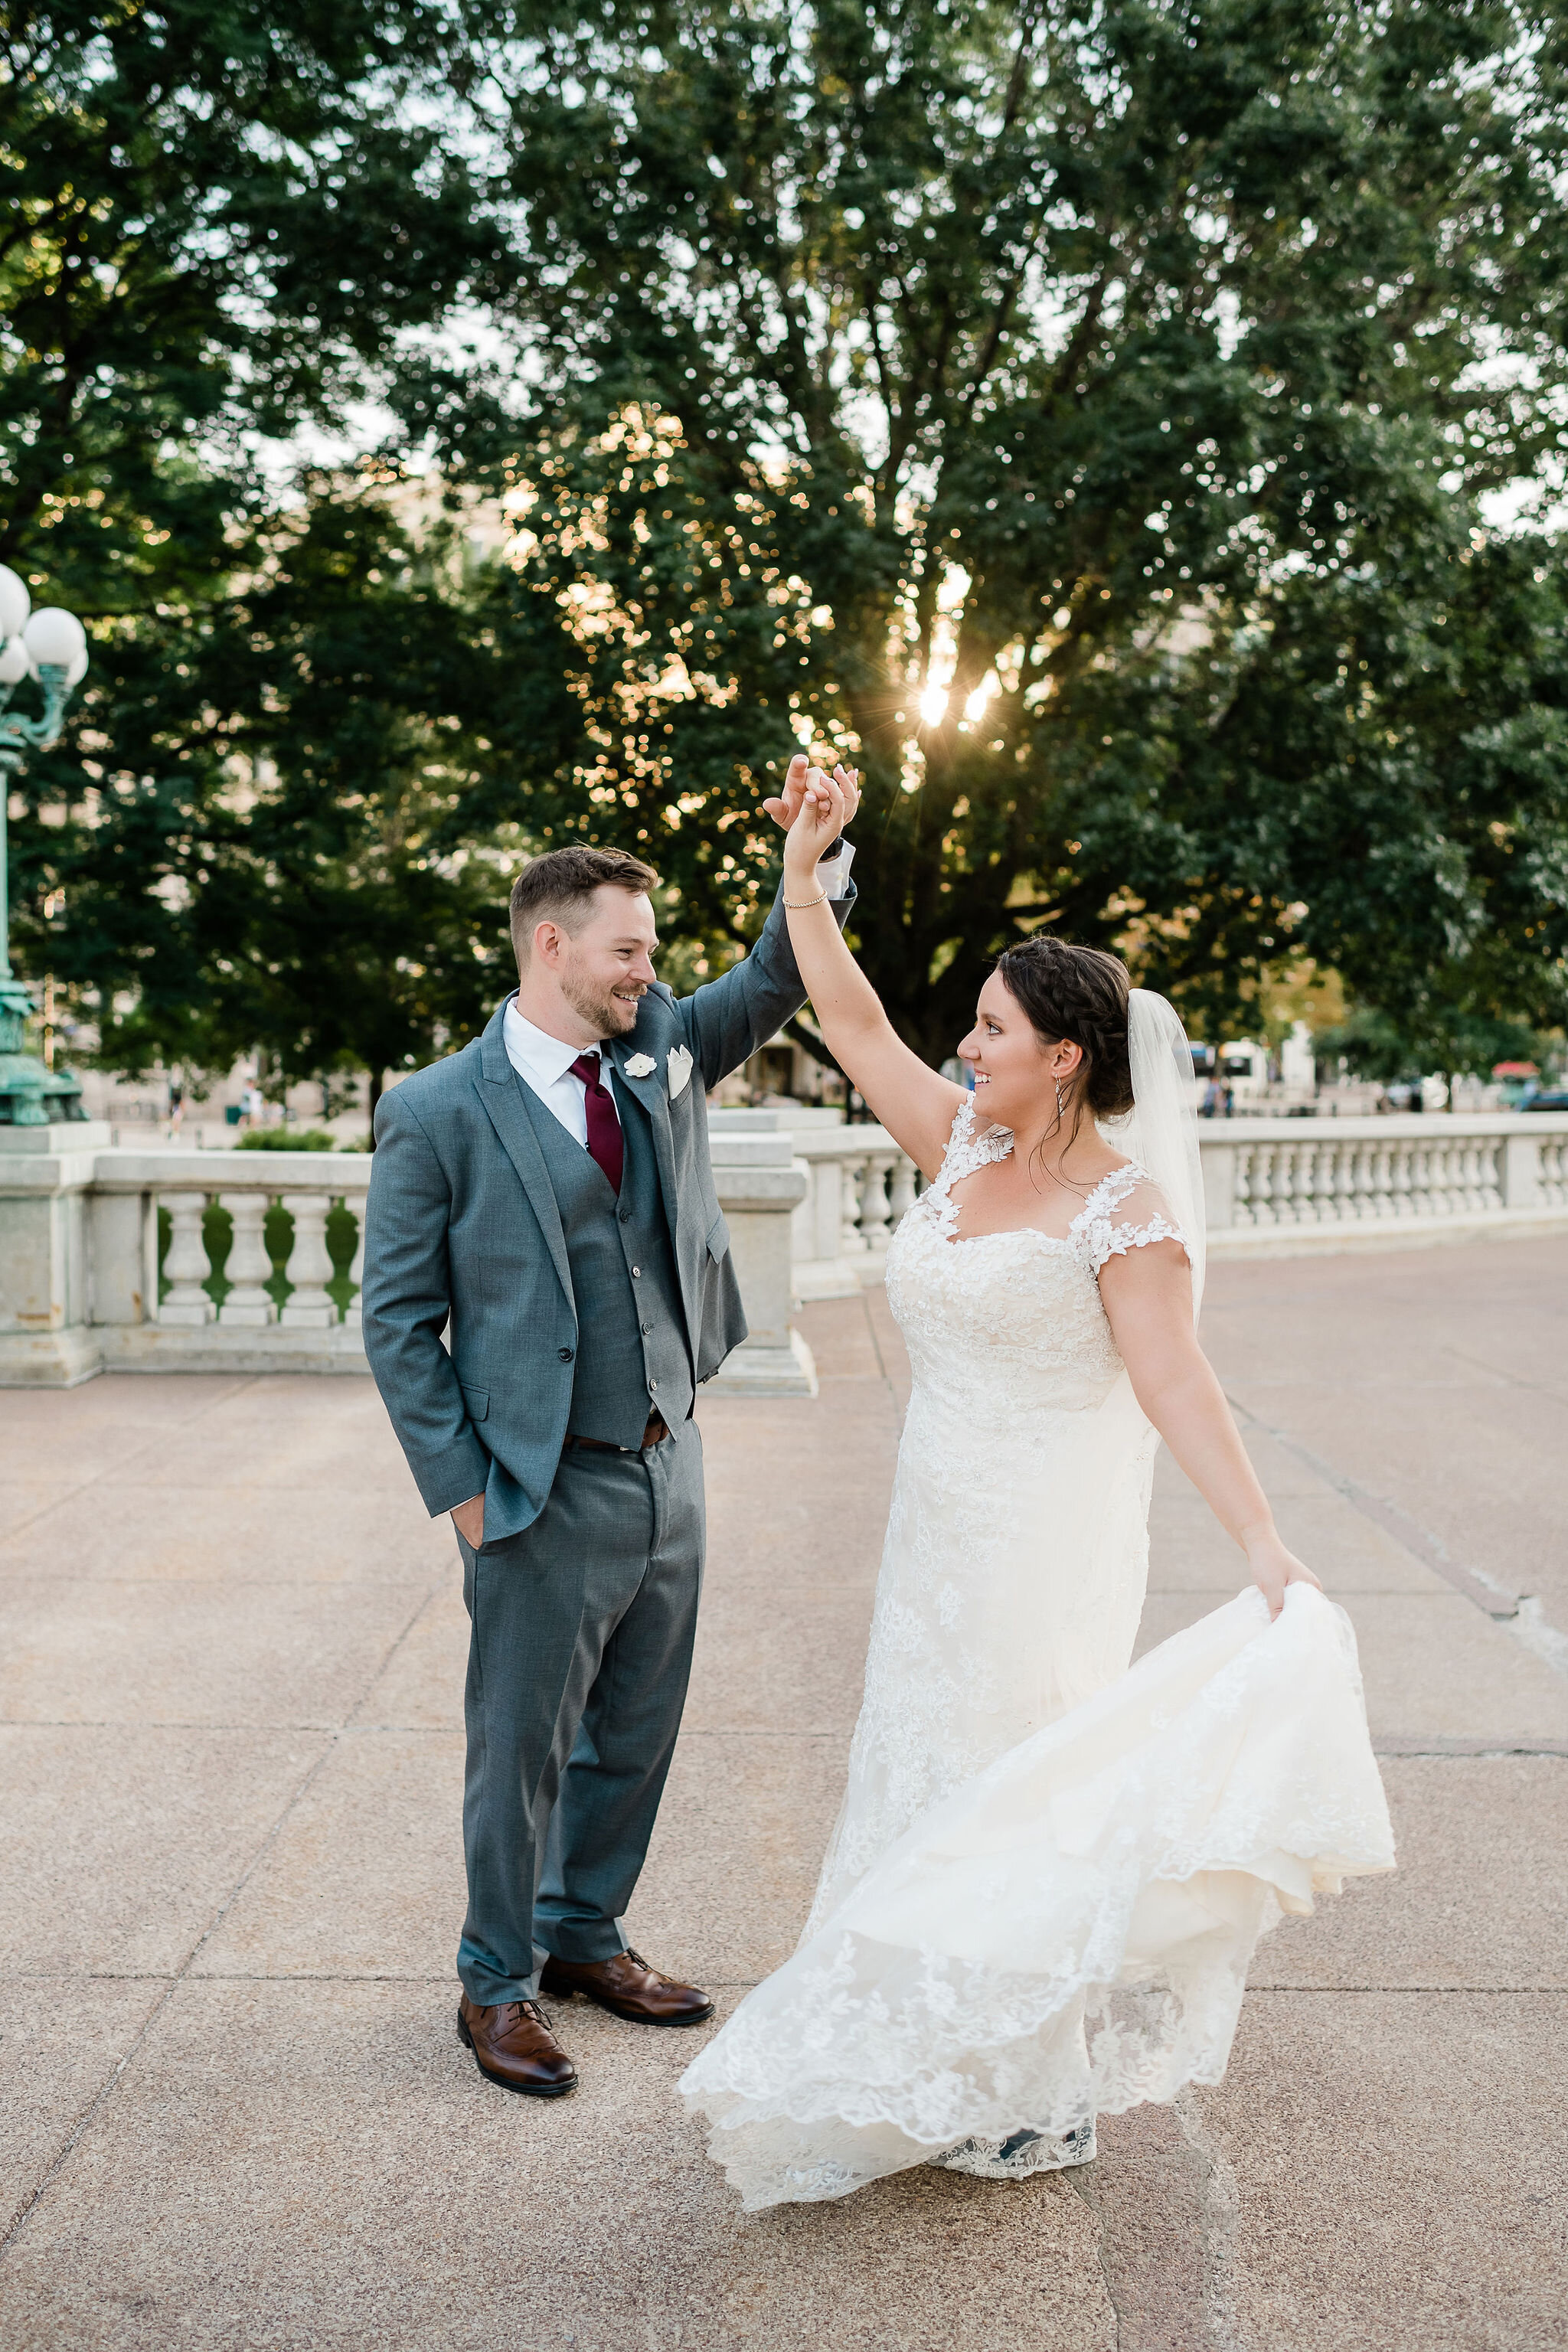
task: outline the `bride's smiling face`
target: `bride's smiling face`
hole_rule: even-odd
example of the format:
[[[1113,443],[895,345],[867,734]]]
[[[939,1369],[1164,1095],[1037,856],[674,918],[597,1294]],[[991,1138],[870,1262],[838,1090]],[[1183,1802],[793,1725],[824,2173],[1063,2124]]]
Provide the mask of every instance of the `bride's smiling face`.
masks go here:
[[[975,1024],[958,1046],[958,1054],[973,1068],[975,1107],[985,1118],[1013,1129],[1026,1128],[1043,1116],[1054,1116],[1056,1084],[1067,1085],[1082,1062],[1082,1051],[1074,1042],[1044,1040],[998,972],[991,974],[979,994]]]

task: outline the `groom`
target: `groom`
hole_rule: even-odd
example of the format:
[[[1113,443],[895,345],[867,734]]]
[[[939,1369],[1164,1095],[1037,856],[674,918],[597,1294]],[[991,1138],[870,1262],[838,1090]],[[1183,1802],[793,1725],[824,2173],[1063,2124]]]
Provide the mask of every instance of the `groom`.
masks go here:
[[[582,1992],[626,2020],[687,2025],[712,2013],[707,1995],[660,1974],[626,1948],[620,1922],[643,1864],[685,1701],[703,1559],[705,1497],[693,1395],[747,1331],[709,1157],[705,1095],[798,1010],[805,998],[779,901],[747,959],[681,1001],[654,977],[653,869],[623,854],[574,846],[537,857],[516,880],[510,907],[520,984],[478,1040],[382,1096],[365,1222],[363,1328],[371,1368],[428,1510],[455,1520],[470,1622],[464,1827],[468,1905],[459,1951],[459,2032],[484,2074],[513,2092],[560,2096],[577,2081],[535,1998]],[[853,898],[847,852],[824,861],[817,878],[843,922]],[[787,825],[807,784],[800,759],[769,812]]]

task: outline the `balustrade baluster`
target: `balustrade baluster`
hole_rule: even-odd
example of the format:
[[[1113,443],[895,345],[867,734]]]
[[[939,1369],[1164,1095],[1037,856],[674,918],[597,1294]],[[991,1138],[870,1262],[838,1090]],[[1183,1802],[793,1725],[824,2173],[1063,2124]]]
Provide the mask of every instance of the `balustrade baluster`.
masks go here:
[[[1404,1213],[1407,1215],[1425,1215],[1431,1178],[1433,1154],[1423,1145],[1414,1143],[1405,1150],[1406,1183]]]
[[[1393,1171],[1394,1151],[1391,1146],[1375,1143],[1370,1150],[1372,1213],[1376,1220],[1391,1219],[1395,1213],[1393,1196]]]
[[[265,1192],[246,1191],[219,1193],[218,1204],[231,1215],[234,1237],[225,1270],[230,1287],[216,1318],[221,1327],[261,1328],[276,1320],[277,1307],[266,1286],[272,1275],[272,1264],[265,1244],[264,1227],[268,1203]]]
[[[205,1195],[198,1192],[182,1192],[161,1195],[161,1203],[170,1214],[173,1235],[163,1269],[172,1287],[158,1307],[159,1321],[175,1327],[201,1327],[214,1319],[214,1305],[204,1286],[210,1270],[203,1232]]]
[[[1408,1144],[1396,1144],[1391,1151],[1390,1189],[1390,1213],[1397,1219],[1406,1219],[1410,1213],[1413,1151]]]
[[[352,1205],[345,1200],[344,1206],[350,1206],[355,1220],[355,1246],[349,1268],[349,1279],[353,1287],[344,1316],[344,1324],[357,1331],[363,1328],[361,1300],[365,1240],[365,1195],[361,1192]]]
[[[1268,1144],[1254,1147],[1250,1191],[1254,1210],[1254,1223],[1263,1227],[1275,1224],[1273,1174],[1276,1148]]]
[[[859,1220],[864,1247],[877,1256],[885,1254],[888,1245],[889,1224],[889,1206],[887,1191],[887,1178],[893,1162],[890,1155],[873,1152],[868,1155],[860,1190]]]
[[[1251,1182],[1253,1155],[1250,1147],[1239,1145],[1234,1150],[1233,1223],[1237,1226],[1253,1226],[1258,1222],[1253,1206]]]
[[[1292,1146],[1287,1144],[1274,1147],[1271,1154],[1270,1188],[1273,1222],[1277,1226],[1295,1222],[1294,1199],[1295,1153]]]
[[[1447,1213],[1458,1210],[1462,1203],[1460,1185],[1461,1170],[1453,1148],[1446,1143],[1435,1148],[1427,1147],[1423,1153],[1421,1213],[1428,1215]]]
[[[916,1167],[908,1155],[901,1152],[893,1162],[889,1181],[889,1203],[890,1229],[895,1229],[914,1203],[916,1197]]]
[[[1448,1153],[1449,1204],[1458,1213],[1472,1213],[1480,1207],[1479,1154],[1474,1145],[1468,1142],[1451,1147]]]
[[[1349,1223],[1360,1220],[1366,1213],[1363,1187],[1365,1152],[1359,1145],[1338,1142],[1331,1146],[1333,1159],[1333,1181],[1331,1213],[1335,1220]]]
[[[284,1193],[281,1204],[294,1218],[294,1238],[285,1274],[293,1287],[279,1318],[283,1327],[300,1329],[325,1329],[337,1322],[337,1308],[323,1286],[333,1272],[325,1240],[325,1225],[331,1199],[323,1192]]]
[[[839,1164],[843,1216],[841,1254],[848,1258],[865,1254],[867,1244],[860,1228],[861,1183],[866,1163],[865,1153],[845,1154]]]

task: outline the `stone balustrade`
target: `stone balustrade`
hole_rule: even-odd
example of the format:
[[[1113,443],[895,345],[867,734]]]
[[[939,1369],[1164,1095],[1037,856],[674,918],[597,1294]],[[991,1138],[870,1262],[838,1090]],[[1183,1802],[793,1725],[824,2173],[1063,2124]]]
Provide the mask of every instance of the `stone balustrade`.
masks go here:
[[[368,1155],[110,1150],[107,1128],[87,1125],[0,1131],[0,1385],[70,1385],[101,1370],[364,1372],[358,1299]],[[1215,1258],[1376,1249],[1568,1229],[1568,1115],[1480,1115],[1210,1121],[1199,1129],[1211,1250]],[[918,1171],[882,1127],[843,1125],[832,1112],[786,1109],[712,1113],[713,1170],[752,1332],[711,1385],[729,1394],[805,1394],[816,1386],[810,1355],[791,1320],[794,1301],[848,1295],[880,1279],[889,1236],[917,1195]]]
[[[1406,1246],[1568,1228],[1568,1114],[1479,1114],[1199,1121],[1199,1136],[1211,1255],[1217,1258]],[[884,1128],[837,1124],[832,1113],[802,1114],[782,1109],[715,1116],[788,1132],[810,1188],[795,1214],[794,1260],[796,1295],[804,1299],[844,1295],[879,1278],[890,1234],[922,1181]]]
[[[1216,1256],[1284,1255],[1405,1246],[1559,1229],[1568,1231],[1568,1114],[1491,1114],[1369,1116],[1337,1119],[1252,1118],[1200,1123],[1200,1140],[1211,1253]]]
[[[110,1149],[107,1127],[87,1124],[0,1131],[0,1385],[72,1385],[101,1370],[366,1372],[359,1301],[368,1154]],[[752,1331],[711,1385],[717,1391],[743,1394],[812,1393],[816,1381],[809,1352],[792,1326],[791,1217],[809,1188],[785,1135],[715,1136],[713,1169]]]

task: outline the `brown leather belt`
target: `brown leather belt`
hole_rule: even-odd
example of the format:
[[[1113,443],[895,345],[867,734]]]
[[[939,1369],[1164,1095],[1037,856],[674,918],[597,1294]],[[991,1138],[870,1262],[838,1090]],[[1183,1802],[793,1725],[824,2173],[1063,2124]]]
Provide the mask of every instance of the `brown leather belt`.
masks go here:
[[[609,1451],[620,1453],[640,1450],[637,1447],[620,1447],[612,1443],[577,1434],[568,1434],[564,1440],[565,1447]],[[662,1415],[656,1412],[648,1419],[640,1444],[645,1448],[660,1443],[670,1433]]]

